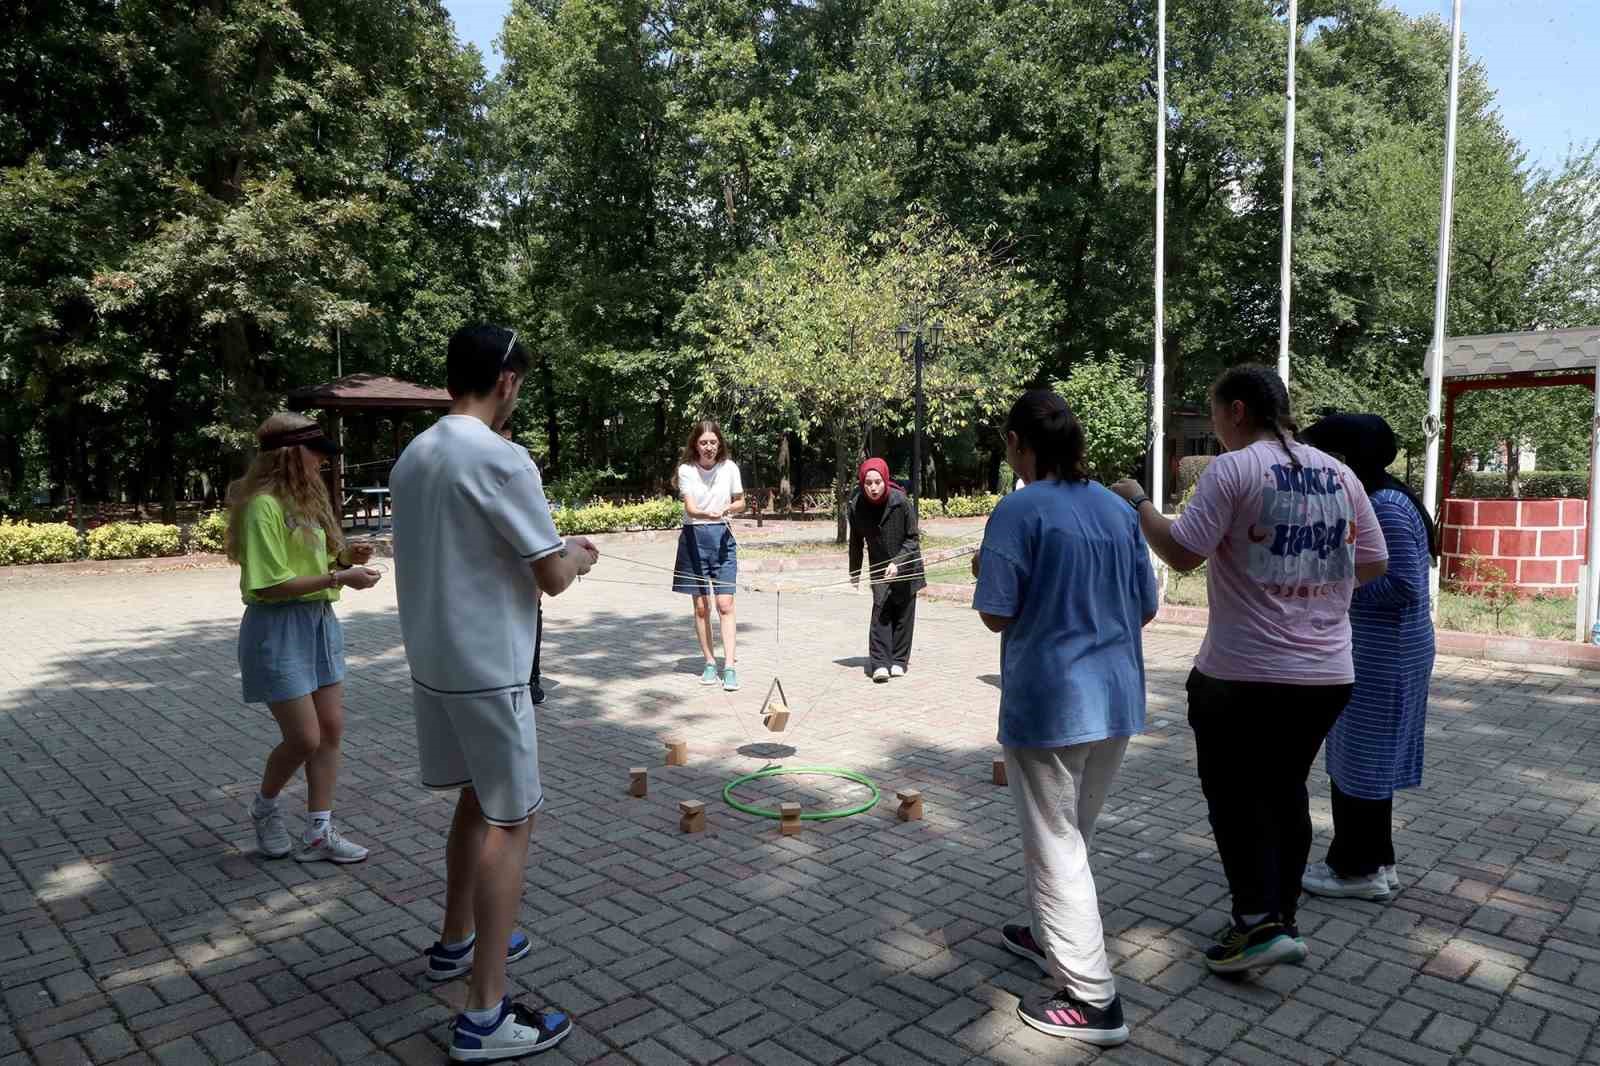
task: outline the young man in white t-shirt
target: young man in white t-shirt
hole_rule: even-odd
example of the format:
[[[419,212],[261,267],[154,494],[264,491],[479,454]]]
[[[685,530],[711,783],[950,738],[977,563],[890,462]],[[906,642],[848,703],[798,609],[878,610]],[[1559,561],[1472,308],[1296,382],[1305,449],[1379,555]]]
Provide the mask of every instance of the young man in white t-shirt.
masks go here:
[[[429,978],[444,980],[472,973],[464,1010],[454,1024],[451,1061],[493,1061],[545,1050],[570,1034],[572,1021],[561,1012],[535,1013],[506,997],[506,964],[529,953],[529,938],[512,930],[520,902],[533,813],[545,802],[539,777],[535,716],[528,688],[539,594],[558,596],[597,561],[597,550],[586,538],[562,539],[554,527],[538,471],[528,454],[496,433],[513,411],[530,358],[511,330],[482,325],[461,328],[450,340],[446,372],[453,405],[449,414],[409,444],[391,473],[397,594],[402,633],[411,672],[422,781],[428,788],[461,790],[446,850],[447,898],[441,941],[427,951]]]

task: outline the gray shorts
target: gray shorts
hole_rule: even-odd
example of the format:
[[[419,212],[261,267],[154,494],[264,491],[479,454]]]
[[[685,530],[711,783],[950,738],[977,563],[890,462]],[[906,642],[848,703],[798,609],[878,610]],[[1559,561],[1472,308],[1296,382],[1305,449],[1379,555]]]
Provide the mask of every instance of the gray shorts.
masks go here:
[[[295,699],[342,681],[346,673],[342,627],[330,603],[319,601],[272,604],[247,604],[239,630],[237,654],[241,674],[243,700],[248,703],[277,703]]]
[[[523,823],[545,803],[539,773],[535,712],[526,686],[475,694],[444,694],[413,682],[413,699],[422,783],[427,788],[440,790],[473,787],[486,821],[496,826],[509,827]]]

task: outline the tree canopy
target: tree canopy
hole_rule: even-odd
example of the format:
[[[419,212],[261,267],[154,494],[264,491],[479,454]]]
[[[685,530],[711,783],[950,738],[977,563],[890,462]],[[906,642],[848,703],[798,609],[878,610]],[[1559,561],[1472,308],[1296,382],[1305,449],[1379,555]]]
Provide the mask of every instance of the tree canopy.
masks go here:
[[[996,414],[1028,383],[1096,383],[1079,402],[1101,473],[1132,469],[1129,392],[1148,389],[1153,314],[1154,0],[870,0],[824,5],[718,0],[514,0],[499,43],[506,63],[492,80],[436,0],[214,0],[187,6],[140,0],[24,0],[0,54],[0,489],[15,509],[35,497],[167,502],[216,486],[236,466],[252,427],[292,389],[330,379],[337,364],[441,384],[445,338],[471,318],[505,321],[526,337],[538,360],[516,428],[554,477],[644,491],[663,484],[686,423],[705,413],[725,417],[757,482],[813,487],[869,449],[907,470],[910,387],[893,329],[925,306],[945,324],[944,345],[927,363],[929,482],[937,492],[995,484],[1002,452]],[[1431,328],[1449,33],[1437,17],[1410,19],[1374,0],[1301,3],[1292,346],[1294,399],[1303,412],[1355,406],[1384,413],[1410,449],[1421,448],[1422,363]],[[1173,410],[1202,405],[1206,385],[1226,365],[1273,358],[1276,346],[1285,22],[1275,0],[1171,0],[1168,7],[1166,395]],[[1584,148],[1552,172],[1532,167],[1503,122],[1469,42],[1463,76],[1449,332],[1458,334],[1600,323],[1600,159]],[[1569,398],[1522,393],[1540,413],[1519,423],[1542,453],[1570,455]],[[377,426],[351,427],[355,457],[383,461],[392,439]],[[1486,398],[1462,418],[1500,434]]]

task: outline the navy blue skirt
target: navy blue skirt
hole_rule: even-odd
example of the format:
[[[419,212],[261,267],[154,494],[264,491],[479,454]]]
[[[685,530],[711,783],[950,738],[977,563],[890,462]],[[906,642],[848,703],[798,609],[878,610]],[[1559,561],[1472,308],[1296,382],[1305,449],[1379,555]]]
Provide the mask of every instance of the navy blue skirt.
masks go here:
[[[732,533],[725,523],[684,525],[681,530],[676,559],[673,591],[693,595],[733,595],[736,589],[737,575],[737,561],[736,542]]]

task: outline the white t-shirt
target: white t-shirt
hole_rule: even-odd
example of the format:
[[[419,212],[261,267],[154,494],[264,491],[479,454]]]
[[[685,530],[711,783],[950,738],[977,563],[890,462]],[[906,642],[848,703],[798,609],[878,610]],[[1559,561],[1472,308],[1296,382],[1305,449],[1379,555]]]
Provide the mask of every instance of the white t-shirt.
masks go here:
[[[554,525],[537,468],[525,450],[499,436],[477,417],[450,414],[413,440],[397,461],[391,475],[396,588],[402,634],[412,677],[420,686],[443,693],[476,693],[525,686],[531,673],[538,589],[530,563],[564,547]]]
[[[696,464],[683,464],[678,468],[677,479],[679,493],[691,502],[697,511],[724,510],[730,505],[734,497],[743,494],[742,480],[737,466],[732,460],[723,460],[707,470]],[[684,524],[706,524],[722,521],[685,516]]]

